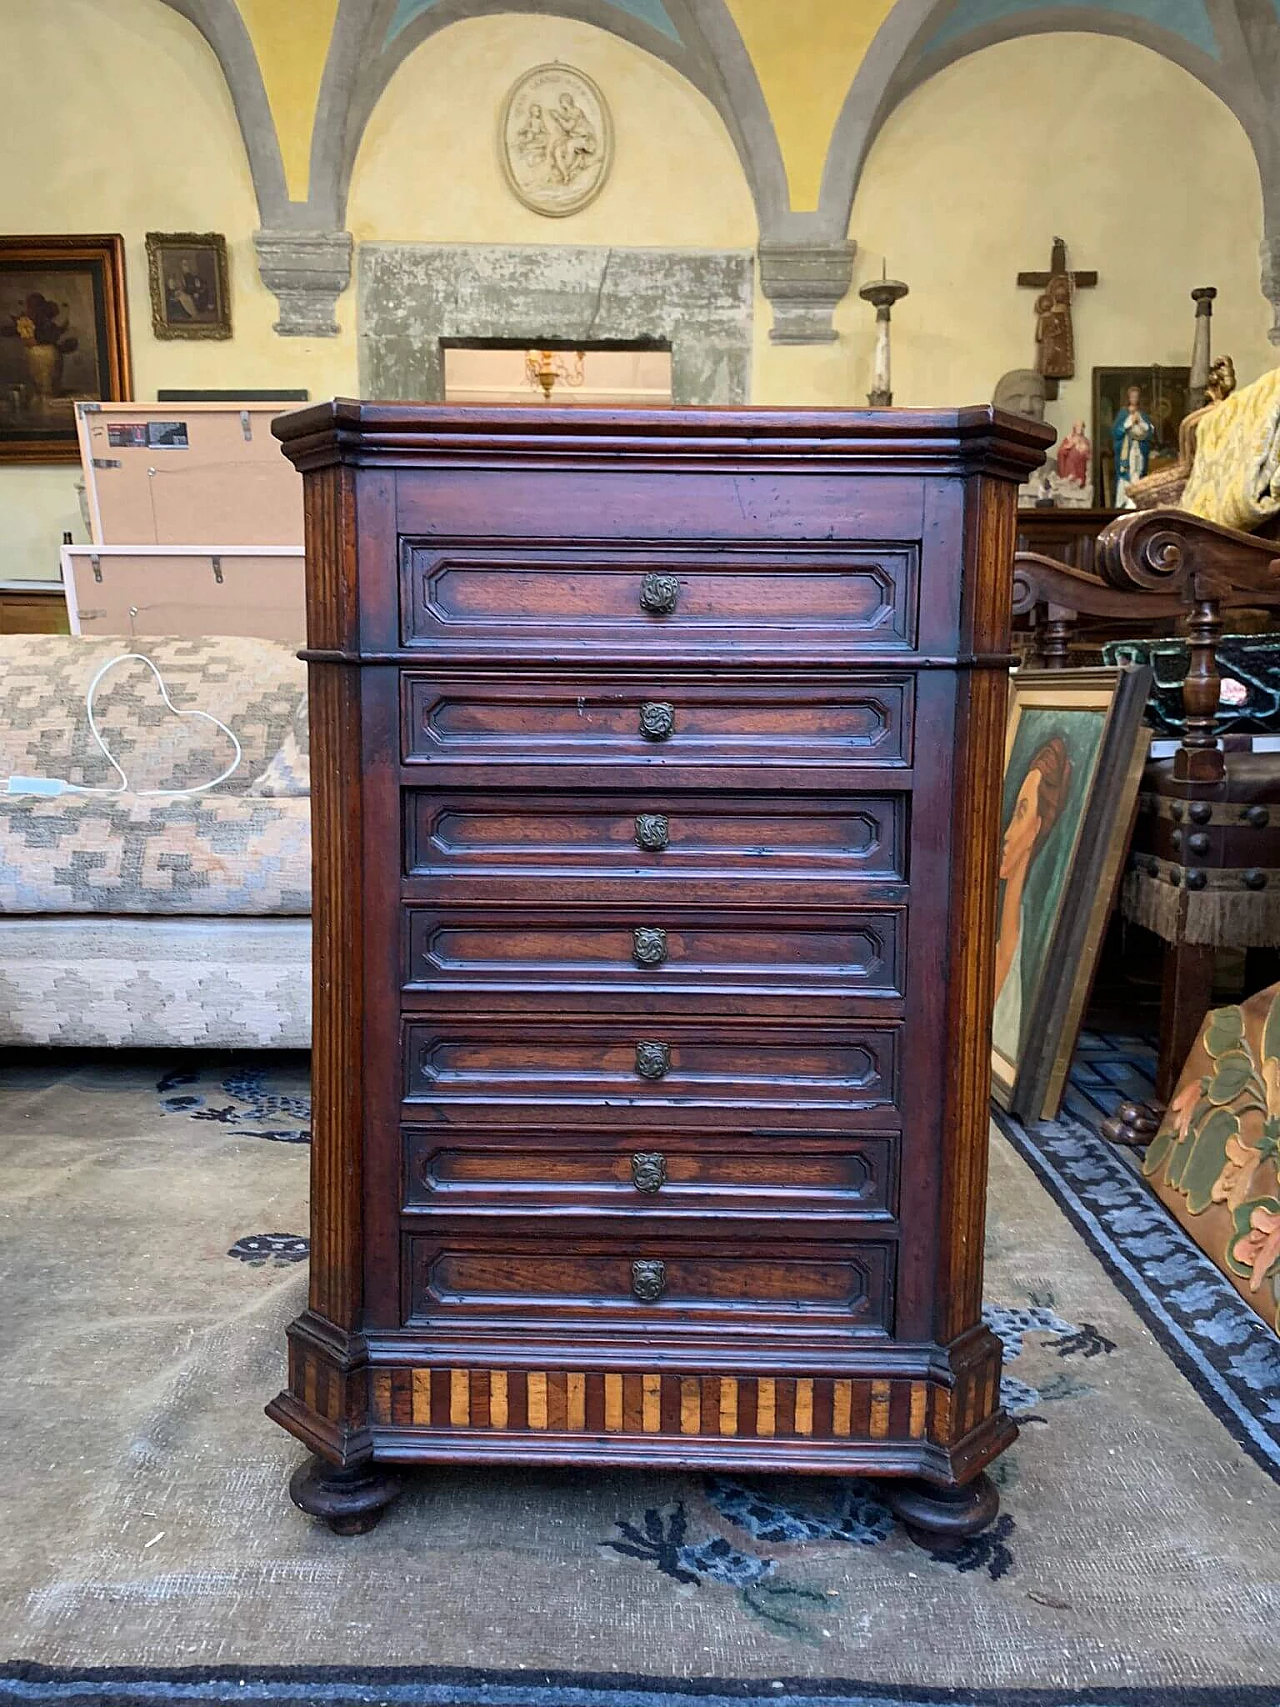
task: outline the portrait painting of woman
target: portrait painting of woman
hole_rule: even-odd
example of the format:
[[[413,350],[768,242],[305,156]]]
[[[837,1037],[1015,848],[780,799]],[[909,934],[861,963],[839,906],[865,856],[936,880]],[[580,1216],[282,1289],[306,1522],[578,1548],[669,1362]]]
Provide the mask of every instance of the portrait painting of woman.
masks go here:
[[[995,926],[992,1037],[993,1088],[999,1102],[1018,1113],[1046,1119],[1046,1093],[1055,1111],[1092,975],[1093,963],[1118,874],[1148,735],[1141,723],[1151,672],[1126,668],[1057,672],[1020,671],[1015,675],[1007,730]]]
[[[1024,988],[1024,954],[1026,887],[1031,866],[1061,817],[1071,784],[1072,766],[1063,737],[1056,733],[1038,749],[1023,777],[1004,830],[999,877],[1002,884],[996,951],[996,998],[993,1016],[993,1041],[1000,1051],[1016,1061],[1021,1037]]]

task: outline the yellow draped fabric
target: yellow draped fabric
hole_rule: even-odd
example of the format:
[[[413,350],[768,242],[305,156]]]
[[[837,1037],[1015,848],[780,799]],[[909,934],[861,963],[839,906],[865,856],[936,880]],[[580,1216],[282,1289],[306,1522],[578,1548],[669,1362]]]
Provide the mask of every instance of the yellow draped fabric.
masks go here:
[[[1280,508],[1280,369],[1273,370],[1225,400],[1198,423],[1193,466],[1181,499],[1182,508],[1205,519],[1246,531],[1252,531]]]

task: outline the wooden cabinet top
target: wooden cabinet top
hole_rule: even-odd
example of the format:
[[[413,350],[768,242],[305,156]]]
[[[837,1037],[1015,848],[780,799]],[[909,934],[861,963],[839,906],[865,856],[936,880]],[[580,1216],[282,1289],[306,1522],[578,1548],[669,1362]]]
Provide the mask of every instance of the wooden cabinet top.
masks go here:
[[[718,466],[775,462],[875,468],[880,472],[989,473],[1020,481],[1042,461],[1053,430],[986,405],[944,410],[808,408],[600,410],[534,405],[510,408],[365,402],[339,398],[280,416],[271,424],[287,455],[301,470],[338,462],[372,466],[392,464],[429,465],[439,459],[467,458],[510,463],[636,461],[660,454],[664,470],[713,459]]]

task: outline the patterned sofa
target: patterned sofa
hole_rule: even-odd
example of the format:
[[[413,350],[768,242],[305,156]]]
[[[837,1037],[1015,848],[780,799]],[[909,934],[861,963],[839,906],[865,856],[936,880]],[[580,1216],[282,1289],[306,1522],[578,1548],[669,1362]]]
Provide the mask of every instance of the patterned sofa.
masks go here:
[[[4,793],[10,774],[50,777],[110,790],[120,782],[89,734],[84,699],[91,678],[105,660],[132,648],[122,640],[0,635],[0,1044],[307,1047],[310,1040],[310,806],[306,751],[305,668],[287,646],[255,638],[151,639],[137,644],[160,668],[175,708],[209,711],[235,730],[244,754],[234,775],[210,793],[164,798],[143,791],[179,788],[214,778],[232,757],[227,738],[207,722],[170,713],[145,665],[122,665],[102,680],[94,708],[105,739],[129,777],[130,792],[37,797]]]

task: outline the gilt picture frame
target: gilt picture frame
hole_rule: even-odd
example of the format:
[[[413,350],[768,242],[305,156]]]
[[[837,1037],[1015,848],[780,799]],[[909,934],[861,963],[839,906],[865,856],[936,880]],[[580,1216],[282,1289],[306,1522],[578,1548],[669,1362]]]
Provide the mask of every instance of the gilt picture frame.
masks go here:
[[[75,408],[76,401],[119,402],[132,398],[132,384],[123,238],[119,234],[0,236],[0,463],[59,463],[79,460]]]
[[[992,1028],[992,1093],[999,1105],[1026,1120],[1052,1119],[1056,1116],[1129,842],[1150,733],[1142,721],[1152,674],[1146,666],[1129,666],[1061,671],[1018,671],[1012,679],[1006,739],[997,912],[995,994]]]
[[[232,335],[232,327],[226,239],[218,233],[148,233],[146,239],[153,334],[161,340],[186,340],[229,339]]]

